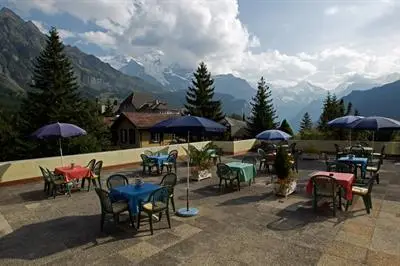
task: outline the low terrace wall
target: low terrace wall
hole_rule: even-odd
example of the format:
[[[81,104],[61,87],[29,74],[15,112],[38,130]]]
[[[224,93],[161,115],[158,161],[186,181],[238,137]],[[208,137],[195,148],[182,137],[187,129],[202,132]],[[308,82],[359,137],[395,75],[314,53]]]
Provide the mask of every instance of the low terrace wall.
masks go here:
[[[139,164],[141,161],[140,154],[147,150],[155,152],[165,149],[170,151],[174,149],[178,150],[179,157],[185,157],[186,153],[184,148],[187,148],[187,144],[175,144],[175,145],[152,147],[141,148],[92,153],[64,156],[64,165],[68,165],[72,163],[79,165],[86,165],[90,159],[102,160],[104,168],[116,168],[130,165]],[[42,158],[4,162],[0,162],[0,185],[10,184],[37,180],[42,175],[38,166],[41,166],[52,169],[61,165],[61,161],[60,157],[50,157],[46,158]],[[232,141],[220,141],[214,142],[217,146],[223,149],[224,153],[229,154],[243,153],[250,150],[255,141],[254,140]],[[210,141],[206,141],[202,142],[190,143],[199,149],[203,147]]]

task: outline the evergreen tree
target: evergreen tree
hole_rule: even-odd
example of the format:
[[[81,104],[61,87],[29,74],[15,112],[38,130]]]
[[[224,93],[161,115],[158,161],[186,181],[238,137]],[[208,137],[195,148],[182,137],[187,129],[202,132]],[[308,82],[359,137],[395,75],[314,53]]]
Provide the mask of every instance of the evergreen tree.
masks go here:
[[[246,121],[245,117],[245,113],[243,113],[242,116],[242,121]]]
[[[42,126],[56,122],[73,123],[83,128],[89,133],[85,137],[63,140],[65,154],[81,152],[82,150],[87,152],[99,151],[105,148],[102,145],[108,143],[109,135],[95,104],[81,98],[79,93],[75,75],[70,61],[64,52],[64,46],[61,41],[56,29],[52,28],[47,37],[46,46],[39,56],[34,62],[34,66],[31,89],[22,104],[20,113],[22,118],[21,133],[23,138]],[[47,156],[57,155],[58,149],[56,148],[57,142],[51,141],[41,141],[35,142],[33,146],[27,149],[30,157]],[[82,142],[78,145],[74,145],[75,142]]]
[[[289,134],[289,135],[293,135],[293,132],[289,124],[286,119],[284,119],[281,124],[279,128],[279,130],[283,131]]]
[[[310,116],[308,112],[306,112],[303,117],[300,124],[300,133],[302,133],[306,131],[308,131],[312,129],[312,121]]]
[[[114,109],[110,99],[108,98],[105,105],[105,109],[103,115],[103,116],[107,117],[111,117],[114,116]]]
[[[196,116],[204,117],[215,121],[219,121],[223,119],[224,115],[222,111],[222,106],[221,101],[217,101],[213,100],[215,87],[213,85],[214,81],[211,77],[211,73],[209,72],[205,63],[201,62],[197,69],[193,74],[195,79],[192,79],[192,86],[189,87],[187,92],[186,99],[187,104],[184,104],[188,114]]]
[[[358,110],[356,109],[355,108],[354,115],[355,116],[360,116],[360,114]]]
[[[251,103],[252,109],[250,116],[247,121],[247,125],[250,136],[254,137],[256,135],[262,131],[275,128],[277,126],[275,120],[277,119],[276,112],[273,106],[271,90],[267,85],[263,77],[262,76],[258,83],[258,87],[257,94],[253,98]]]

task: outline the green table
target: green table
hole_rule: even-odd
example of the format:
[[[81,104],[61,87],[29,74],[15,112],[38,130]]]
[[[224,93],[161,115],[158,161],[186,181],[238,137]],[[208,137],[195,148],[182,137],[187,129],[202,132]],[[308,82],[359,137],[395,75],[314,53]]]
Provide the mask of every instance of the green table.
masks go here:
[[[227,165],[234,171],[238,171],[239,175],[239,178],[241,182],[249,182],[250,184],[250,181],[254,180],[254,179],[256,175],[256,166],[252,164],[239,162],[232,162],[225,164]]]

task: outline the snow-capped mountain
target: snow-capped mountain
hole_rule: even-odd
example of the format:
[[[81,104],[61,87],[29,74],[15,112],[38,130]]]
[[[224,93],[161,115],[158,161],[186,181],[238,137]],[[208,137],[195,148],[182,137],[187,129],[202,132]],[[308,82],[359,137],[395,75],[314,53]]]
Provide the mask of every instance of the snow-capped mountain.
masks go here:
[[[368,78],[358,74],[353,75],[348,77],[345,81],[340,84],[333,90],[331,92],[336,94],[337,98],[339,99],[350,94],[351,92],[356,91],[361,91],[370,90],[373,88],[377,87],[400,80],[400,73],[394,73],[376,78]],[[311,117],[313,121],[317,121],[321,113],[322,108],[324,99],[326,95],[320,95],[319,99],[316,99],[301,109],[291,120],[292,125],[294,125],[294,129],[298,129],[299,125],[304,113],[308,112]]]
[[[292,87],[280,88],[271,88],[274,100],[274,104],[277,110],[278,115],[281,120],[285,118],[289,120],[293,118],[300,110],[315,100],[323,97],[328,91],[320,87],[316,86],[311,83],[307,81],[303,81]]]

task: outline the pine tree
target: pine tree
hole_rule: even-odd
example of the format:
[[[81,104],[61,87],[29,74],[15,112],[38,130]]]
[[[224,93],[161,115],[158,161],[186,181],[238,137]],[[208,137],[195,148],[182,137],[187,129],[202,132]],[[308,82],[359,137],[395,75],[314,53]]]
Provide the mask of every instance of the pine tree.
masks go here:
[[[312,121],[310,116],[308,112],[306,112],[303,117],[300,124],[300,133],[302,133],[306,131],[308,131],[312,129]]]
[[[203,117],[216,121],[221,121],[224,117],[222,110],[222,105],[220,101],[213,100],[215,87],[213,85],[214,81],[211,77],[211,73],[209,72],[205,63],[201,62],[197,69],[193,74],[195,79],[192,79],[192,85],[188,89],[186,97],[186,102],[185,107],[187,111],[187,114]]]
[[[114,109],[110,99],[108,98],[105,105],[105,109],[103,115],[103,116],[108,117],[114,116]]]
[[[108,133],[102,119],[98,114],[97,105],[81,98],[78,89],[79,89],[71,62],[64,52],[64,46],[61,41],[56,29],[52,28],[49,32],[45,48],[34,62],[34,66],[31,89],[28,93],[26,98],[22,104],[20,113],[22,118],[21,134],[25,137],[40,127],[50,123],[59,122],[70,123],[75,124],[83,128],[88,132],[87,136],[69,140],[63,140],[65,149],[65,154],[83,151],[98,151],[103,149],[102,144],[108,142]],[[58,151],[55,141],[38,141],[29,150],[29,156],[34,157],[56,155]],[[82,141],[78,146],[72,143]]]
[[[258,87],[257,94],[253,98],[251,103],[252,109],[250,116],[247,121],[247,125],[250,136],[254,137],[256,135],[262,131],[275,128],[277,126],[275,120],[277,119],[276,112],[273,106],[272,99],[272,95],[270,89],[267,85],[263,77],[262,76],[258,83]]]
[[[285,132],[290,135],[293,135],[293,131],[290,126],[286,119],[284,119],[281,124],[279,128],[280,130]]]

